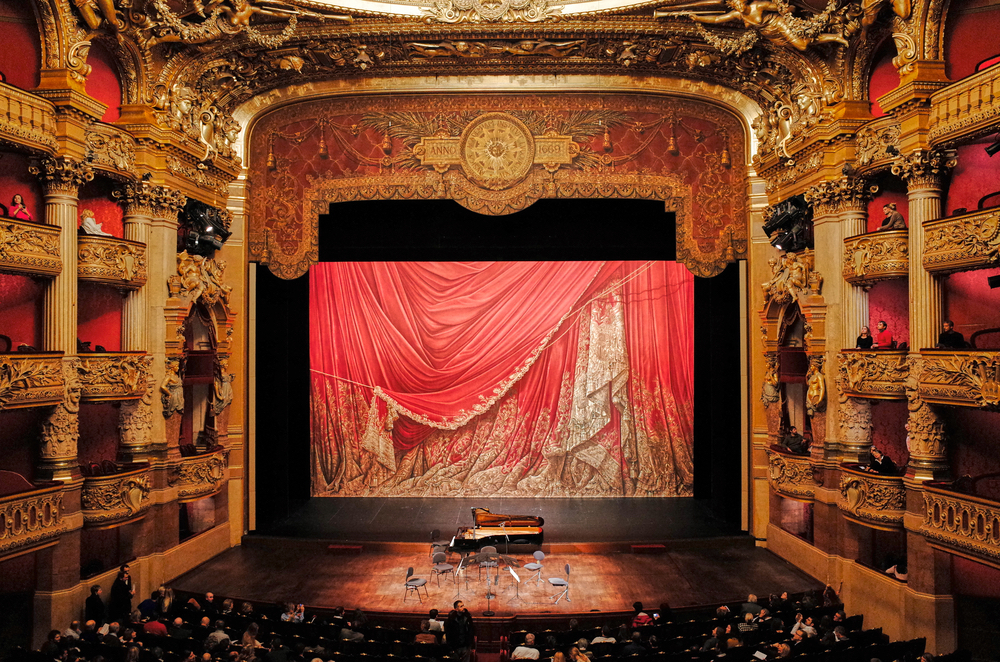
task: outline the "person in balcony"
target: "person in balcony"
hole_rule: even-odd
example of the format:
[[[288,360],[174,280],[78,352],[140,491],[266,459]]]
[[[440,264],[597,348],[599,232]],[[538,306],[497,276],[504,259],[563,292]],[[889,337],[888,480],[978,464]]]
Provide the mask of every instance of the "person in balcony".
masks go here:
[[[893,461],[876,447],[872,446],[870,450],[871,459],[867,471],[882,475],[894,475],[898,474],[898,469]]]
[[[30,212],[27,208],[21,194],[15,194],[12,199],[11,205],[9,211],[10,217],[16,219],[32,221],[33,218]]]
[[[863,349],[871,349],[873,345],[874,339],[871,334],[868,326],[862,326],[860,333],[856,340],[856,348]]]
[[[884,320],[880,320],[877,324],[877,331],[874,342],[872,346],[875,349],[893,349],[893,338],[891,332],[887,329],[887,324]]]
[[[804,437],[799,433],[796,426],[791,426],[787,434],[783,437],[781,445],[790,452],[797,454],[803,455],[808,453],[808,446]]]
[[[950,320],[943,321],[943,331],[939,335],[937,346],[940,349],[963,349],[967,347],[963,334],[954,330],[954,323]]]
[[[886,215],[878,229],[880,231],[889,230],[906,229],[906,224],[904,218],[897,210],[895,203],[888,203],[883,206],[883,213]]]

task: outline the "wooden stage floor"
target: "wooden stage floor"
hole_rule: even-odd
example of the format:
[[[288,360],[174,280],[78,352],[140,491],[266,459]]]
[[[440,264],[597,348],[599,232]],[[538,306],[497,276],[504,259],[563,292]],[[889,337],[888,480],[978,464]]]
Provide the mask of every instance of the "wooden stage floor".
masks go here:
[[[570,564],[570,599],[555,604],[551,597],[556,591],[547,581],[540,585],[523,581],[516,600],[509,572],[501,570],[498,597],[490,604],[500,617],[521,613],[563,613],[629,610],[636,599],[652,608],[664,601],[676,607],[744,599],[749,592],[760,594],[801,591],[821,587],[816,581],[764,549],[756,547],[748,536],[667,541],[660,553],[634,553],[627,543],[546,544],[543,577],[565,577],[564,566]],[[330,541],[248,536],[243,545],[226,552],[171,582],[173,588],[201,593],[210,590],[218,595],[253,600],[303,603],[313,607],[360,607],[369,611],[426,613],[431,607],[446,612],[459,596],[477,617],[487,609],[485,580],[479,581],[474,567],[460,587],[446,576],[438,583],[430,578],[429,544],[417,543],[363,543],[360,553],[344,554],[342,548],[329,549]],[[403,586],[407,568],[413,566],[416,576],[428,578],[427,595],[421,603],[413,594],[406,596]],[[528,550],[512,555],[522,564],[532,561]],[[458,554],[452,554],[450,561],[458,563]],[[520,571],[525,580],[529,573]]]

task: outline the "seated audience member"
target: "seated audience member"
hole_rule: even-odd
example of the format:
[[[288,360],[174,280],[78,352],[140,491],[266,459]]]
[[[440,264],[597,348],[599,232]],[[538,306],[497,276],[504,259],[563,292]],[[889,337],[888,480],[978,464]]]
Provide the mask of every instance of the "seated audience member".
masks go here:
[[[184,626],[184,620],[180,617],[176,617],[173,621],[170,627],[167,628],[170,636],[175,638],[186,639],[192,637],[192,631]]]
[[[206,637],[204,644],[206,650],[215,653],[223,652],[227,650],[231,642],[229,635],[225,631],[225,622],[220,619],[215,621],[215,630]]]
[[[271,641],[270,651],[265,655],[264,660],[266,662],[287,662],[289,659],[290,649],[282,644],[283,642],[280,637],[274,636]]]
[[[223,601],[221,610],[219,615],[227,616],[233,614],[234,608],[234,603],[232,599],[227,598]]]
[[[120,626],[118,622],[113,622],[106,625],[107,631],[102,637],[101,642],[106,645],[114,647],[121,647],[121,641],[119,636]]]
[[[158,609],[159,591],[154,591],[148,598],[139,603],[137,608],[143,618],[147,619],[152,618],[158,614]]]
[[[746,602],[741,606],[741,614],[751,614],[755,616],[761,611],[761,607],[758,603],[757,595],[749,594]],[[795,433],[797,429],[793,426],[790,431],[790,433]]]
[[[781,445],[790,452],[798,454],[808,454],[808,445],[804,437],[798,431],[796,426],[791,426],[787,434],[782,439]]]
[[[701,648],[702,651],[719,650],[724,637],[726,633],[726,629],[718,625],[712,632],[712,636],[705,640]]]
[[[62,653],[62,641],[61,633],[57,630],[51,630],[48,635],[46,640],[39,649],[39,652],[51,657],[60,657]]]
[[[738,624],[738,631],[741,633],[747,633],[759,630],[759,626],[755,621],[755,617],[753,613],[749,612],[744,612],[744,620]]]
[[[556,651],[553,655],[552,662],[566,662],[567,659],[564,653],[560,651]]]
[[[773,645],[776,651],[776,658],[786,658],[791,656],[791,647],[786,643],[782,642]]]
[[[351,617],[351,621],[350,625],[353,630],[363,632],[367,627],[368,623],[368,619],[360,607],[357,607],[354,611]]]
[[[157,636],[168,636],[169,634],[166,625],[161,621],[152,617],[142,625],[143,632]]]
[[[214,617],[218,612],[218,606],[214,599],[214,593],[210,592],[206,592],[202,604],[202,610],[207,614]]]
[[[256,639],[259,632],[259,627],[256,623],[251,622],[241,638],[241,645],[244,649],[248,647],[254,649],[263,647],[261,643]]]
[[[907,573],[907,568],[905,560],[892,566],[885,571],[885,574],[894,576],[897,579],[901,581],[907,581],[908,576]]]
[[[302,604],[286,603],[284,610],[280,618],[281,621],[288,622],[301,623],[304,619],[304,605]]]
[[[429,619],[428,619],[431,632],[444,632],[444,621],[438,619],[439,611],[436,609],[431,609],[429,613]]]
[[[632,604],[634,612],[630,627],[635,628],[641,627],[652,623],[652,618],[647,613],[643,611],[643,606],[641,602],[638,601]]]
[[[645,654],[646,648],[641,643],[640,633],[637,631],[633,631],[630,640],[623,648],[621,652],[622,656],[637,655]]]
[[[893,338],[891,333],[888,329],[887,324],[884,320],[880,320],[877,324],[877,332],[872,347],[876,349],[893,349]]]
[[[796,615],[796,621],[791,630],[791,634],[794,636],[797,632],[801,631],[806,635],[810,637],[814,637],[818,634],[813,622],[812,616],[805,616],[801,613],[796,614]]]
[[[616,643],[616,638],[614,637],[610,625],[606,624],[602,627],[600,635],[592,639],[591,644],[605,643],[612,644]]]
[[[825,646],[832,646],[844,642],[849,641],[846,630],[843,626],[836,626],[835,628],[824,636],[821,643]]]
[[[779,596],[772,595],[770,599],[769,604],[771,611],[776,613],[790,607],[789,597],[787,591],[785,591]]]
[[[594,656],[593,651],[588,650],[588,643],[585,638],[581,638],[576,641],[576,646],[579,650],[588,660],[592,660]]]
[[[192,632],[191,637],[198,641],[204,641],[212,631],[212,624],[211,620],[208,616],[204,616],[200,620],[198,625],[191,628]]]
[[[943,330],[939,335],[937,348],[946,349],[962,349],[967,346],[963,334],[954,330],[954,324],[951,320],[943,321]]]
[[[873,445],[870,450],[871,459],[866,471],[883,475],[897,475],[898,469],[894,462]]]
[[[82,632],[79,621],[73,620],[68,628],[62,632],[63,639],[68,641],[71,643],[79,640]]]
[[[868,326],[862,326],[860,333],[856,340],[856,348],[865,349],[871,349],[874,341],[874,339],[871,334]]]
[[[100,640],[100,635],[97,630],[98,628],[97,623],[93,620],[88,620],[84,623],[84,627],[81,636],[81,640],[91,644],[98,644]]]
[[[731,611],[727,605],[722,605],[716,609],[716,619],[723,619],[728,618],[730,611]]]
[[[510,659],[514,660],[521,659],[535,660],[539,659],[539,651],[534,647],[535,643],[535,635],[529,632],[525,637],[524,643],[516,648],[511,652]]]
[[[252,604],[248,602],[244,601],[239,608],[239,615],[247,617],[253,617],[255,616]]]
[[[589,662],[589,658],[581,652],[576,646],[570,648],[567,656],[570,662]]]
[[[437,636],[430,631],[430,623],[428,619],[423,619],[420,624],[420,633],[415,636],[415,643],[426,643],[433,644],[437,643]]]
[[[338,607],[334,612],[335,619],[339,616],[341,627],[339,634],[339,638],[344,641],[364,641],[364,634],[356,630],[357,626],[353,624],[353,621],[348,621],[343,617],[344,611],[343,607]]]

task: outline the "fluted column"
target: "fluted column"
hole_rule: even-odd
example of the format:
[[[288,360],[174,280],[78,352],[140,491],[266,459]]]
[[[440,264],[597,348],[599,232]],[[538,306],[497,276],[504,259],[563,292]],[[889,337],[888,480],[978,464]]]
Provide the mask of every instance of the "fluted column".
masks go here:
[[[868,220],[867,205],[877,187],[868,185],[865,180],[845,177],[842,181],[846,183],[842,190],[840,219],[844,237],[847,238],[866,233]],[[845,283],[842,312],[843,344],[845,348],[854,346],[853,340],[863,326],[869,326],[868,292],[865,287]],[[843,254],[843,246],[839,253]]]
[[[43,346],[46,351],[62,351],[65,388],[62,403],[55,406],[42,426],[39,462],[37,476],[42,479],[71,479],[78,475],[79,410],[81,394],[77,355],[77,224],[78,194],[80,186],[94,178],[91,165],[65,157],[46,157],[30,165],[29,171],[38,177],[43,185],[45,206],[44,223],[61,228],[59,240],[63,269],[45,289],[43,319]]]
[[[950,150],[918,150],[901,158],[892,166],[892,172],[902,177],[908,186],[909,220],[909,328],[910,347],[916,350],[933,347],[941,328],[943,314],[941,282],[924,269],[921,258],[924,252],[926,237],[923,223],[940,217],[942,182],[948,171],[956,165],[955,151]]]
[[[143,181],[135,184],[127,184],[113,195],[121,201],[124,208],[123,221],[125,239],[148,244],[149,228],[152,222],[156,200],[154,187],[147,182]],[[148,351],[146,330],[148,309],[146,301],[146,285],[126,294],[123,308],[122,323],[122,351]]]

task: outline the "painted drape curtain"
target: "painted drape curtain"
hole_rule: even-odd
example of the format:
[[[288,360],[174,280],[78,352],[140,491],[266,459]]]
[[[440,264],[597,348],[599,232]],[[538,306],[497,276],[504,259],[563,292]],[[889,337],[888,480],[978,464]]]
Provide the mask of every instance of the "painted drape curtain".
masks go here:
[[[693,352],[693,278],[682,265],[665,262],[487,262],[481,263],[321,263],[310,269],[313,494],[336,496],[689,496],[692,484]]]

